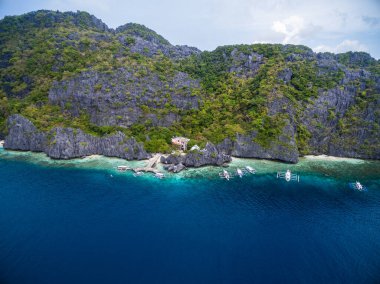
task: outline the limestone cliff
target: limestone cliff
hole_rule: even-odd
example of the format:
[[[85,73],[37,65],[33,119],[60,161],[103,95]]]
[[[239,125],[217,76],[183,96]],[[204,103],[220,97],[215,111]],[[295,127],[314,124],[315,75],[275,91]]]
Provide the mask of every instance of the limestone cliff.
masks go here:
[[[30,121],[19,115],[12,115],[8,120],[8,124],[9,132],[5,140],[4,146],[6,149],[41,152],[45,152],[49,157],[57,159],[68,159],[82,157],[97,154],[112,157],[117,157],[124,158],[128,160],[139,159],[145,159],[151,156],[144,150],[142,145],[132,138],[127,138],[124,134],[119,132],[114,135],[103,137],[97,137],[84,133],[80,129],[65,128],[57,127],[46,133],[37,130],[35,126]]]

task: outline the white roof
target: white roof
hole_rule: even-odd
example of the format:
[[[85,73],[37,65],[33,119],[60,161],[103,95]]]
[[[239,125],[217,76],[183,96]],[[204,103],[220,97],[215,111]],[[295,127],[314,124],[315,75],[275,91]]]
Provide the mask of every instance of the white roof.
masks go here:
[[[200,150],[200,147],[197,145],[193,145],[195,146],[191,147],[191,151],[194,150]]]
[[[189,141],[190,139],[183,137],[174,137],[171,139],[175,139]]]

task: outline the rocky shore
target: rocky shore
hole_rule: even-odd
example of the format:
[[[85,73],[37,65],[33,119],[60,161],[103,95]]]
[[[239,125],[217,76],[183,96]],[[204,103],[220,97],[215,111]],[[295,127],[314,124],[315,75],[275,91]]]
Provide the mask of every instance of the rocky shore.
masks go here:
[[[110,157],[116,157],[128,160],[140,160],[149,158],[151,155],[144,149],[143,144],[138,142],[133,138],[128,138],[121,132],[105,137],[98,137],[85,133],[79,129],[56,127],[47,132],[40,131],[34,126],[32,122],[20,115],[16,114],[8,117],[8,134],[5,138],[4,144],[4,148],[12,150],[43,152],[53,159],[69,159],[93,155],[102,155]],[[248,158],[254,158],[276,160],[288,163],[297,163],[299,158],[299,154],[294,137],[294,130],[290,125],[286,125],[283,130],[283,134],[279,136],[279,141],[277,141],[266,148],[253,141],[256,134],[246,135],[237,135],[235,140],[225,139],[222,143],[215,145],[209,142],[206,145],[204,149],[191,151],[184,155],[171,154],[166,157],[162,156],[161,161],[169,171],[178,172],[187,167],[199,167],[209,165],[215,165],[220,166],[231,161],[231,157]]]
[[[56,159],[69,159],[98,154],[111,157],[117,157],[129,160],[138,160],[150,158],[150,154],[146,152],[142,144],[137,142],[134,138],[128,138],[123,133],[119,132],[113,135],[104,137],[98,137],[85,133],[79,129],[56,127],[47,132],[40,131],[34,126],[32,122],[20,115],[16,114],[8,117],[8,134],[5,139],[4,147],[7,149],[38,152],[44,152],[50,157]],[[265,148],[254,142],[255,133],[249,136],[237,135],[236,140],[225,139],[222,143],[215,145],[209,142],[204,149],[197,151],[191,151],[184,156],[171,154],[166,158],[162,158],[161,162],[165,164],[176,166],[172,171],[175,171],[183,167],[198,167],[208,165],[221,165],[231,161],[231,156],[238,157],[270,159],[291,163],[296,163],[298,160],[298,151],[293,138],[289,140],[289,134],[293,134],[291,128],[285,126],[284,133],[280,138],[284,146],[280,143],[273,143],[269,148]]]
[[[9,132],[5,139],[4,148],[8,149],[17,150],[39,152],[44,152],[50,157],[56,159],[68,159],[82,157],[96,154],[111,157],[117,157],[129,160],[137,160],[146,159],[150,156],[144,149],[142,144],[137,142],[134,138],[128,138],[123,133],[119,132],[113,135],[105,137],[96,137],[85,133],[78,129],[56,127],[46,133],[40,131],[27,119],[19,115],[12,115],[8,120],[8,126]]]

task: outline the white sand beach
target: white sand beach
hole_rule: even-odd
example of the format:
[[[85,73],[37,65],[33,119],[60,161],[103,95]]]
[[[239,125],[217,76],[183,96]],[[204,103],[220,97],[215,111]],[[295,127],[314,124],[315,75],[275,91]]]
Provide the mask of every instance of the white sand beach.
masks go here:
[[[362,163],[365,161],[361,159],[350,158],[340,157],[324,155],[305,155],[303,158],[310,160],[321,160],[326,161],[345,162],[358,163]]]

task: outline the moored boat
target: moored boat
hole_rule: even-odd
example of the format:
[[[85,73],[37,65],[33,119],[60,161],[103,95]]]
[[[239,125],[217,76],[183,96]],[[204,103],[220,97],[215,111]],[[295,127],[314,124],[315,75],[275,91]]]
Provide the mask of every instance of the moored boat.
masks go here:
[[[156,173],[154,176],[159,179],[161,179],[165,177],[163,173]]]
[[[121,166],[117,166],[117,170],[120,171],[125,171],[131,169],[129,167],[124,165],[119,165]]]
[[[246,171],[252,174],[255,174],[256,170],[253,168],[249,166],[246,166],[245,169]]]
[[[219,173],[219,175],[220,177],[225,179],[228,180],[231,178],[229,173],[227,173],[229,172],[225,170],[224,169],[222,173]]]
[[[349,184],[352,189],[359,191],[366,191],[366,189],[359,181],[355,181],[357,182],[351,183]]]
[[[286,171],[287,172],[277,172],[277,178],[285,179],[287,182],[292,181],[298,181],[299,183],[300,176],[291,172],[288,168]]]
[[[285,174],[285,179],[286,181],[290,181],[291,177],[291,173],[290,170],[287,170]]]

